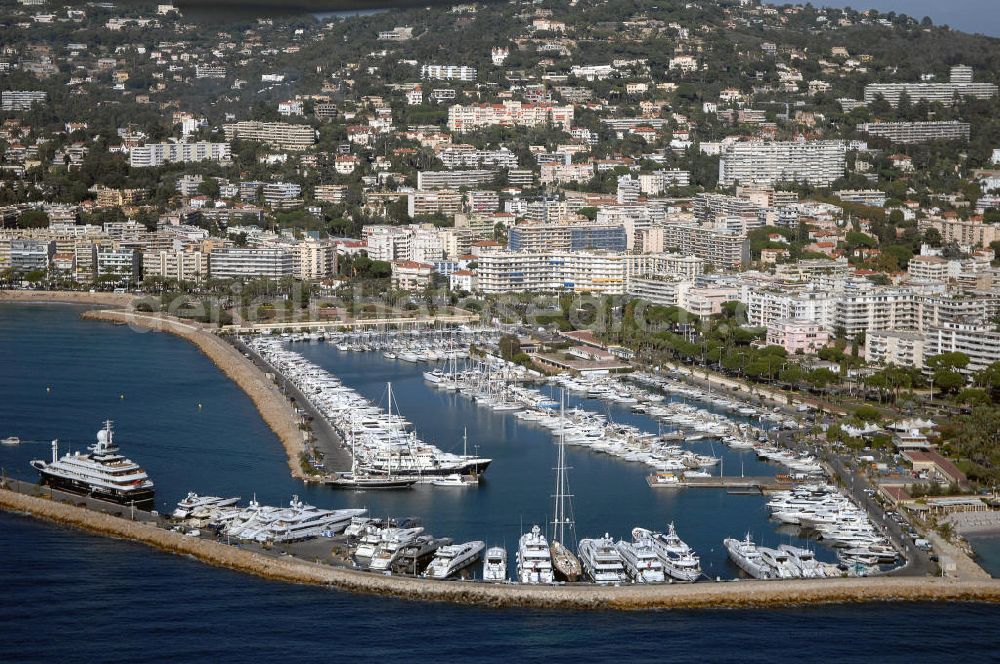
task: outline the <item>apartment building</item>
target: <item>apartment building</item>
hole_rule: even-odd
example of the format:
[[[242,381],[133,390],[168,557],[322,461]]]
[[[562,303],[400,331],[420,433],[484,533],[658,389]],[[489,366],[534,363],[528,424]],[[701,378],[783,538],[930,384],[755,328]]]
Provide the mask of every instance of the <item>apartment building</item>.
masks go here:
[[[973,324],[961,324],[957,323],[929,329],[924,334],[923,356],[925,365],[930,357],[944,353],[959,352],[971,358],[969,364],[960,371],[966,375],[971,375],[1000,360],[1000,334],[993,325]]]
[[[212,251],[210,257],[210,275],[215,279],[237,278],[278,278],[293,276],[293,256],[287,249],[276,247],[234,248],[217,248]]]
[[[846,287],[835,302],[832,328],[847,338],[852,338],[872,330],[915,330],[916,320],[914,306],[916,295],[911,289],[888,287],[861,287]]]
[[[476,169],[469,170],[418,171],[417,189],[421,190],[436,189],[447,189],[474,188],[486,184],[492,183],[498,175],[497,171]]]
[[[934,228],[938,230],[945,244],[953,242],[963,247],[989,247],[991,243],[1000,240],[1000,226],[992,224],[986,224],[979,220],[971,220],[930,218],[932,219],[921,219],[918,223],[918,228],[923,232],[930,228]]]
[[[644,253],[626,255],[626,279],[630,281],[634,278],[642,276],[659,275],[675,277],[685,281],[693,282],[700,275],[704,273],[705,261],[697,256],[674,253]]]
[[[171,250],[147,251],[143,253],[143,271],[144,277],[155,277],[190,282],[199,282],[209,275],[208,255],[200,251],[178,249]]]
[[[225,124],[223,127],[227,140],[245,140],[262,142],[281,149],[294,150],[303,150],[316,143],[316,131],[307,125],[276,122],[242,121],[235,123]]]
[[[463,206],[463,194],[455,189],[431,189],[429,190],[418,190],[407,193],[408,214],[411,218],[439,213],[450,217],[462,211]]]
[[[846,167],[846,145],[843,141],[831,140],[797,141],[740,141],[724,146],[721,151],[719,173],[720,186],[730,186],[737,183],[746,184],[774,184],[782,182],[798,182],[818,186],[828,186],[844,175]]]
[[[336,249],[332,242],[311,238],[305,238],[294,243],[291,248],[292,258],[292,267],[294,276],[302,280],[320,280],[329,278],[336,272],[337,262]]]
[[[739,300],[744,306],[748,325],[767,328],[777,321],[786,320],[808,320],[829,330],[833,327],[835,309],[838,295],[829,289],[818,287],[810,287],[797,289],[768,284],[744,283],[740,290]]]
[[[142,279],[143,263],[143,253],[137,249],[120,248],[116,249],[95,245],[92,249],[94,276],[95,280],[106,279],[120,285],[136,284]]]
[[[623,294],[625,283],[625,258],[623,254],[603,252],[533,252],[492,251],[481,253],[477,258],[477,289],[483,293],[532,292],[552,292],[565,291],[608,294]]]
[[[129,155],[131,167],[139,168],[148,167],[157,167],[169,163],[181,162],[185,163],[209,160],[223,163],[230,162],[230,143],[197,142],[195,143],[165,143],[149,144],[132,148]]]
[[[540,182],[543,184],[554,184],[562,182],[588,182],[594,175],[594,164],[590,162],[562,164],[564,163],[543,163],[540,167]]]
[[[873,136],[885,138],[894,143],[909,144],[914,144],[938,141],[961,141],[968,142],[970,137],[971,125],[967,123],[955,121],[945,122],[886,122],[864,123],[857,125],[857,131]]]
[[[30,110],[33,105],[37,103],[44,103],[47,99],[47,92],[43,91],[5,90],[0,93],[0,110],[7,111],[23,111]]]
[[[622,225],[609,225],[589,223],[545,223],[525,222],[508,229],[508,244],[511,251],[579,251],[593,249],[621,252],[626,250],[627,241],[625,229]]]
[[[692,282],[678,276],[667,273],[660,273],[629,277],[626,286],[626,293],[655,305],[669,307],[683,307],[685,302],[687,293],[693,286]]]
[[[866,85],[864,92],[864,103],[870,104],[881,97],[894,107],[898,105],[904,94],[913,102],[923,101],[950,104],[956,98],[973,97],[979,99],[989,99],[997,94],[998,88],[995,84],[973,82],[972,68],[959,65],[952,68],[950,82],[890,83],[875,83]]]
[[[475,82],[477,78],[477,69],[473,67],[450,65],[423,65],[421,68],[421,78],[426,79],[471,82]]]
[[[505,147],[494,150],[477,150],[472,145],[448,145],[437,152],[437,156],[447,168],[475,168],[481,165],[494,166],[501,168],[516,168],[518,164],[516,154]]]
[[[718,269],[737,269],[750,260],[749,242],[746,234],[694,224],[668,224],[661,225],[663,238],[662,245],[664,250],[672,250],[682,254],[696,256]]]
[[[410,260],[412,256],[412,231],[406,227],[396,227],[384,225],[377,226],[365,226],[362,230],[362,239],[367,243],[367,254],[372,260],[389,261]]]
[[[690,185],[690,172],[677,169],[669,170],[658,170],[651,173],[639,173],[638,178],[641,193],[650,196],[660,195],[669,190],[676,187],[686,187]]]
[[[391,268],[391,286],[396,289],[409,291],[422,290],[431,284],[434,268],[432,264],[409,260],[393,261]]]
[[[887,195],[883,192],[879,190],[839,190],[834,192],[834,196],[847,203],[854,203],[874,207],[884,207],[887,200]]]
[[[865,357],[866,361],[883,365],[891,365],[905,367],[923,368],[923,363],[925,342],[923,333],[902,331],[872,330],[865,335]]]
[[[531,127],[540,126],[550,123],[568,130],[572,124],[574,113],[573,106],[559,106],[548,104],[527,104],[517,101],[507,101],[500,104],[454,105],[449,108],[448,119],[448,128],[455,132],[468,131],[482,127],[499,125],[504,126],[526,126]]]
[[[50,260],[56,249],[55,242],[39,239],[15,238],[9,240],[9,251],[7,263],[12,272],[20,274],[36,271],[46,271],[49,267]]]
[[[767,328],[766,337],[766,344],[783,347],[789,355],[802,354],[812,354],[829,344],[830,334],[823,326],[811,320],[793,319],[781,319],[772,322]]]

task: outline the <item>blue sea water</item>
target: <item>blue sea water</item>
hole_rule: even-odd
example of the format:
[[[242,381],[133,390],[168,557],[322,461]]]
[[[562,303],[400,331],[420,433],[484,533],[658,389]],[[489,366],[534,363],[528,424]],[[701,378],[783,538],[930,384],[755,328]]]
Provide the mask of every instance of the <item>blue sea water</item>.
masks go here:
[[[363,656],[482,661],[516,658],[591,661],[624,655],[638,660],[717,661],[737,654],[743,660],[851,658],[884,661],[943,659],[957,650],[977,661],[996,659],[998,607],[967,604],[799,608],[795,610],[597,613],[502,611],[409,602],[269,582],[154,551],[140,545],[96,537],[0,513],[0,639],[3,661],[58,661],[325,659]],[[0,433],[38,442],[57,437],[83,447],[105,416],[114,419],[126,452],[143,462],[157,482],[162,505],[192,489],[279,501],[296,491],[319,505],[367,504],[375,510],[423,516],[431,532],[460,537],[517,538],[521,520],[545,519],[554,449],[547,434],[457,399],[453,404],[422,385],[417,367],[396,366],[315,346],[301,350],[334,367],[345,381],[377,399],[385,379],[391,376],[401,409],[429,439],[454,448],[465,425],[482,452],[496,459],[484,487],[457,495],[431,489],[378,496],[306,488],[289,477],[283,451],[247,398],[192,346],[174,337],[79,320],[75,306],[34,304],[0,306]],[[634,522],[657,526],[670,517],[720,576],[732,574],[713,542],[749,526],[765,542],[788,541],[768,524],[760,500],[716,491],[654,492],[644,485],[639,467],[578,449],[571,453],[580,533],[591,536],[606,528],[623,537]],[[48,455],[47,442],[0,448],[0,467],[21,475],[28,458]]]

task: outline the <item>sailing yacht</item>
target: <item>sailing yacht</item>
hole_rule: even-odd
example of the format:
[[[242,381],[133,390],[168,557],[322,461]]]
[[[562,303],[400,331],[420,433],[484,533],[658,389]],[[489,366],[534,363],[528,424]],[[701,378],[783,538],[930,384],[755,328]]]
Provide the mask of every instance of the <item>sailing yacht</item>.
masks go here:
[[[568,525],[572,536],[574,525],[571,506],[568,514],[566,508],[567,500],[573,497],[568,492],[568,479],[565,458],[565,426],[560,430],[560,438],[558,447],[553,517],[553,541],[550,550],[555,579],[570,582],[578,581],[582,574],[582,566],[579,560],[565,544],[566,529]],[[564,392],[560,401],[560,419],[564,424]]]

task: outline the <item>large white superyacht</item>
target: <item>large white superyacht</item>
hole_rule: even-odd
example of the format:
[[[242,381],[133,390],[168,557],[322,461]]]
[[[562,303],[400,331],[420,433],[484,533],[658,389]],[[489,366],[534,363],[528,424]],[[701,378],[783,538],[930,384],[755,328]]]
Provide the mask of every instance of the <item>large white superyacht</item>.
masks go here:
[[[530,531],[520,537],[517,555],[517,565],[518,581],[527,584],[547,584],[553,582],[553,573],[551,557],[548,543],[539,526],[535,524]]]
[[[775,578],[775,574],[772,569],[767,563],[748,533],[743,541],[732,538],[725,538],[723,542],[728,552],[730,559],[742,570],[755,579],[768,579]]]
[[[112,423],[109,419],[97,434],[95,443],[88,447],[89,453],[67,453],[60,458],[58,454],[58,441],[52,441],[52,458],[50,462],[35,459],[29,462],[39,473],[43,483],[63,491],[96,498],[124,505],[130,505],[140,509],[152,509],[154,505],[154,484],[143,468],[133,461],[119,454],[119,448],[114,442]]]
[[[579,557],[585,572],[596,584],[618,584],[627,582],[628,578],[618,550],[613,541],[607,534],[603,538],[589,539],[581,539],[579,546]]]
[[[694,582],[698,580],[702,573],[699,558],[694,552],[677,534],[672,522],[668,527],[667,533],[660,533],[641,528],[634,528],[632,532],[634,543],[647,542],[663,563],[664,572],[675,581]]]
[[[463,543],[444,546],[439,548],[430,564],[422,575],[426,578],[442,580],[450,577],[477,561],[486,544],[482,541],[472,541]]]

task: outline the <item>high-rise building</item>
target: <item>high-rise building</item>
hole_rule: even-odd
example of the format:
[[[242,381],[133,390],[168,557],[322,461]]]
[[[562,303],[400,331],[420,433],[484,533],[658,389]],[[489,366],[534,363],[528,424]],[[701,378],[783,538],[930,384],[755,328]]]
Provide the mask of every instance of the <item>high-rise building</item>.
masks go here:
[[[929,142],[941,140],[946,141],[968,141],[970,137],[971,125],[967,123],[955,121],[945,122],[886,122],[864,123],[857,126],[858,131],[873,136],[885,138],[894,143],[912,144]]]
[[[293,256],[286,248],[240,248],[234,247],[216,249],[211,252],[210,263],[210,274],[214,279],[263,277],[268,278],[279,278],[293,275]]]
[[[282,149],[295,150],[305,149],[316,143],[316,131],[308,125],[277,122],[243,121],[235,123],[225,124],[223,128],[228,141],[234,139],[263,142]]]
[[[892,106],[897,106],[904,94],[913,102],[923,101],[950,104],[957,98],[972,97],[980,99],[989,99],[997,94],[998,88],[995,84],[973,82],[972,67],[958,65],[952,68],[950,82],[888,83],[875,83],[866,85],[864,93],[864,102],[869,105],[881,96]]]
[[[157,167],[168,163],[183,162],[194,162],[208,160],[220,162],[228,162],[230,158],[230,143],[197,142],[193,143],[174,143],[166,143],[148,144],[132,148],[130,152],[130,167]]]

